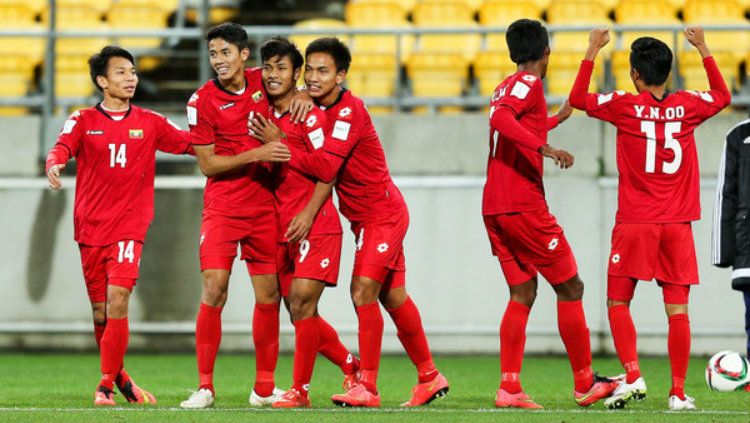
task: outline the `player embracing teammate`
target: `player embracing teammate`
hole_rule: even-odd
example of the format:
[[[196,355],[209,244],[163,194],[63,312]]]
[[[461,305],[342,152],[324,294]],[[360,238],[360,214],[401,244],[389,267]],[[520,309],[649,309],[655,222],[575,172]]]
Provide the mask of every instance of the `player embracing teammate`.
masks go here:
[[[636,333],[629,307],[638,280],[656,280],[662,290],[669,323],[668,348],[673,382],[669,394],[669,408],[673,410],[695,409],[694,400],[683,391],[689,361],[691,336],[688,309],[690,286],[699,282],[691,222],[700,219],[699,170],[694,134],[695,128],[730,104],[731,95],[705,42],[702,27],[690,27],[685,30],[685,37],[701,54],[711,90],[705,92],[687,91],[668,92],[665,86],[672,66],[672,53],[665,43],[650,37],[642,37],[633,42],[630,55],[631,77],[638,94],[617,91],[607,94],[587,93],[596,55],[610,40],[607,29],[595,29],[590,32],[589,46],[570,95],[571,106],[586,111],[588,115],[611,123],[617,128],[618,208],[609,259],[607,298],[610,325],[617,353],[626,372],[625,380],[605,403],[608,408],[621,408],[631,400],[646,397],[646,386],[639,369],[636,342]]]

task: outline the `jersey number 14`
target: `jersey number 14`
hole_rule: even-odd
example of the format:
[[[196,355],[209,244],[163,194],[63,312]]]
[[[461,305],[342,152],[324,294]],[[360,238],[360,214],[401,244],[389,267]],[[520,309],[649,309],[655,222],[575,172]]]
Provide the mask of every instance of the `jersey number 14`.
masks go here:
[[[126,144],[120,144],[118,149],[118,144],[107,144],[110,151],[110,167],[113,168],[117,166],[115,165],[120,165],[121,169],[125,167],[127,161],[126,154]]]

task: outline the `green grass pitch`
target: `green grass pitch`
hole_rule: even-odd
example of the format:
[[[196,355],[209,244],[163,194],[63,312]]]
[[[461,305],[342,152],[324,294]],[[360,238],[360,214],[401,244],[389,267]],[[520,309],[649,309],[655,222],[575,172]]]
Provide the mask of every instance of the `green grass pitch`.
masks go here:
[[[649,389],[648,399],[624,410],[606,411],[600,403],[583,410],[572,401],[572,379],[567,359],[560,357],[529,357],[525,360],[522,377],[526,391],[547,409],[539,412],[494,409],[494,395],[498,382],[498,360],[495,356],[437,357],[435,361],[451,383],[450,395],[418,410],[401,410],[398,405],[407,399],[415,379],[415,371],[406,356],[383,357],[379,381],[383,407],[376,410],[340,409],[332,405],[329,396],[340,391],[341,376],[338,370],[322,358],[318,360],[311,388],[313,408],[309,410],[290,410],[252,409],[246,402],[253,377],[254,362],[250,355],[220,355],[216,367],[217,401],[213,410],[186,411],[178,408],[179,402],[187,397],[197,381],[195,358],[191,355],[128,355],[126,364],[129,371],[139,384],[153,392],[159,401],[157,406],[130,406],[117,394],[119,409],[102,409],[92,407],[93,392],[98,379],[98,357],[90,354],[6,354],[0,356],[0,422],[233,422],[237,421],[310,422],[479,422],[483,421],[522,422],[705,422],[750,421],[750,392],[721,393],[709,391],[704,382],[703,371],[706,359],[695,359],[691,362],[686,391],[695,398],[700,411],[675,413],[667,411],[667,394],[669,383],[669,362],[663,358],[644,358],[641,364]],[[277,373],[277,384],[285,388],[291,383],[291,356],[281,356]],[[621,368],[614,358],[595,358],[594,367],[603,374],[617,374]]]

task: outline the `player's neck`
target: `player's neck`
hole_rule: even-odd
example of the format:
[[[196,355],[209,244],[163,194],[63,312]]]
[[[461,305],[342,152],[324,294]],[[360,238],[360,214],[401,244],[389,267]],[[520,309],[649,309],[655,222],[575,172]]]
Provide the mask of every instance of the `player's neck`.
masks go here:
[[[122,99],[109,96],[105,95],[103,100],[101,104],[104,109],[108,111],[120,111],[127,110],[130,106],[129,99]]]
[[[296,89],[293,89],[288,92],[284,94],[278,96],[272,97],[270,99],[274,107],[275,112],[279,114],[283,114],[289,110],[291,102],[295,95]]]
[[[646,86],[640,87],[639,92],[645,91],[650,93],[655,98],[659,100],[663,100],[665,96],[666,92],[666,88],[665,84],[660,86]]]
[[[235,93],[242,91],[246,88],[246,81],[244,71],[244,69],[239,70],[232,78],[227,80],[219,79],[219,84],[226,90]]]
[[[320,99],[317,103],[325,107],[329,107],[331,105],[336,102],[340,95],[342,90],[341,86],[337,85],[331,92],[324,97]]]
[[[541,78],[542,72],[542,65],[541,61],[531,61],[527,62],[517,65],[517,72],[525,72],[536,76]]]

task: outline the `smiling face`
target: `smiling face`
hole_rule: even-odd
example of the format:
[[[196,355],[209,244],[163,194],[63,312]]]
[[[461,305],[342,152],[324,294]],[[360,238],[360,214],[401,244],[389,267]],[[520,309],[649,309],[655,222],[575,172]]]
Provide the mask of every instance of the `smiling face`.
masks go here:
[[[300,75],[300,69],[293,69],[292,59],[288,56],[279,56],[277,55],[267,60],[263,63],[262,74],[262,78],[265,89],[270,97],[282,97],[294,91],[296,83]]]
[[[347,74],[345,70],[338,71],[334,59],[330,54],[321,52],[316,52],[307,56],[305,66],[304,79],[310,96],[320,103],[326,105],[334,101],[338,95],[339,89],[339,85],[344,82]]]
[[[241,50],[235,45],[228,42],[221,38],[214,38],[208,42],[209,61],[211,66],[217,74],[219,81],[226,86],[235,80],[243,77],[244,63],[249,56],[249,49],[245,48]]]
[[[101,88],[105,96],[123,100],[129,100],[134,96],[138,82],[138,77],[133,63],[129,60],[122,57],[114,56],[108,60],[106,76],[101,75],[97,76],[97,83]]]

